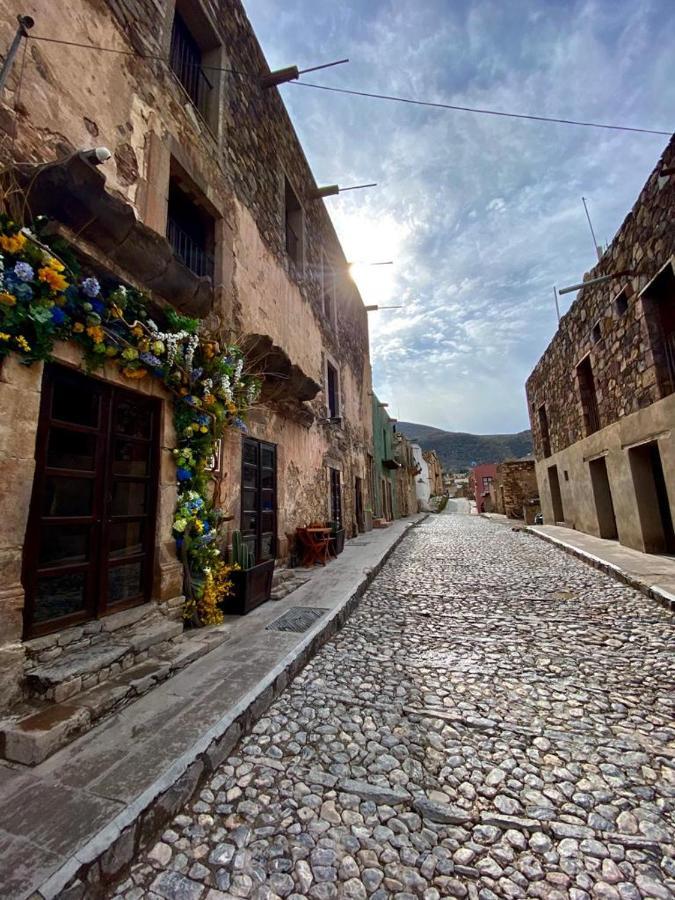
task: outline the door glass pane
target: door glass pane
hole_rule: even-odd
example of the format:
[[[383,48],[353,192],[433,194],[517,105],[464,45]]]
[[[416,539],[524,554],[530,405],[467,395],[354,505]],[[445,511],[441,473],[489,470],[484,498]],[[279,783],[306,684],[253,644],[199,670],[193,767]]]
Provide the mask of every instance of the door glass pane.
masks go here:
[[[143,565],[142,560],[110,569],[108,575],[108,604],[115,604],[131,599],[142,593],[142,579]]]
[[[152,426],[152,413],[143,401],[119,400],[115,408],[113,429],[115,433],[138,438],[150,438]]]
[[[113,488],[112,516],[125,515],[141,515],[145,513],[146,507],[146,502],[147,486],[145,482],[138,482],[116,481]]]
[[[261,537],[261,547],[260,556],[261,560],[264,560],[272,558],[274,554],[274,536],[271,534],[263,534]]]
[[[127,522],[125,523],[116,523],[110,526],[110,538],[109,555],[112,559],[131,555],[143,552],[143,538],[144,522]]]
[[[250,489],[244,489],[242,492],[242,509],[246,511],[255,511],[257,507],[257,498],[258,494],[257,491]]]
[[[262,488],[273,489],[274,487],[274,471],[272,470],[266,469],[261,472],[261,484]]]
[[[256,444],[249,441],[244,441],[242,452],[243,454],[243,462],[255,465],[257,464],[257,448]]]
[[[52,418],[65,422],[92,427],[98,427],[100,404],[100,395],[94,383],[90,384],[77,377],[64,376],[55,381],[53,389],[52,410]]]
[[[255,514],[243,512],[242,517],[242,531],[247,532],[256,531],[257,525],[257,518]]]
[[[93,485],[93,480],[89,479],[57,476],[48,476],[45,481],[42,512],[43,516],[83,516],[90,515],[92,511]]]
[[[46,465],[51,468],[74,469],[86,471],[93,471],[95,467],[96,435],[52,427],[49,433]]]
[[[274,449],[262,447],[261,450],[261,467],[272,468],[274,467],[275,452]]]
[[[83,563],[88,560],[90,526],[79,526],[47,525],[43,524],[41,529],[40,548],[38,566],[43,568],[55,565]]]
[[[120,440],[116,440],[113,458],[113,470],[114,474],[118,474],[144,476],[148,474],[148,468],[150,449],[149,444]]]
[[[34,614],[34,621],[39,622],[45,621],[80,611],[85,608],[85,572],[75,574],[66,574],[56,577],[39,579],[37,585]]]
[[[261,509],[264,511],[274,511],[274,492],[267,490],[261,491]]]
[[[253,466],[246,464],[243,467],[243,483],[244,487],[250,487],[255,488],[257,485],[257,469]]]
[[[273,513],[263,513],[261,519],[261,530],[264,532],[272,532],[274,529],[274,518],[275,518]]]

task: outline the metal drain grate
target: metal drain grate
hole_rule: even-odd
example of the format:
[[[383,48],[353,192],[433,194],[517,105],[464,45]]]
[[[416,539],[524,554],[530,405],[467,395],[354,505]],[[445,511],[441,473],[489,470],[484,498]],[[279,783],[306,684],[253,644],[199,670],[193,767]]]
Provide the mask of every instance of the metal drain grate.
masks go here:
[[[268,625],[265,630],[272,630],[297,633],[301,633],[305,631],[327,612],[327,609],[319,608],[302,608],[298,607],[289,609],[278,619]]]

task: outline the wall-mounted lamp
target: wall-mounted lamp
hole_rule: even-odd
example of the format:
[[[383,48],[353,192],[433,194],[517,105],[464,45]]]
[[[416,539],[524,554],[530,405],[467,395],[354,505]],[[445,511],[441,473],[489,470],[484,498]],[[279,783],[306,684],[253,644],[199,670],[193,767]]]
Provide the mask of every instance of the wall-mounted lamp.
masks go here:
[[[631,276],[635,274],[633,270],[627,270],[621,272],[597,277],[584,282],[580,283],[564,288],[558,290],[558,295],[562,295],[568,293],[580,290],[586,287],[608,282],[609,281],[617,278],[621,278],[627,276]]]
[[[310,191],[308,195],[310,200],[321,199],[329,196],[333,196],[348,191],[367,188],[377,186],[377,183],[366,184],[353,186],[342,188],[338,185],[330,185],[319,187]]]
[[[405,308],[401,305],[391,306],[369,305],[365,305],[365,310],[368,312],[372,311],[376,311],[384,309],[396,309]]]
[[[303,74],[331,67],[349,62],[349,59],[342,59],[330,63],[299,70],[297,66],[291,66],[271,72],[260,77],[260,84],[263,89],[266,89],[296,80]]]
[[[111,159],[112,155],[111,151],[106,147],[103,146],[95,148],[89,150],[81,151],[81,155],[89,162],[95,165],[100,165]]]

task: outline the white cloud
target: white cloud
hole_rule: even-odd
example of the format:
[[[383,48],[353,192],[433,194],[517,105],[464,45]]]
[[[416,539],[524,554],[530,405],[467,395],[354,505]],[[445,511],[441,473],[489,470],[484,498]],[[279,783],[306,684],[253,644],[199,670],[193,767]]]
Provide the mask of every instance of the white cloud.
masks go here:
[[[346,194],[327,202],[349,259],[394,260],[394,267],[364,267],[354,273],[366,303],[404,304],[404,308],[370,314],[375,389],[401,417],[457,430],[506,431],[528,427],[523,382],[556,329],[552,285],[577,281],[595,260],[580,197],[587,196],[600,241],[609,241],[632,205],[667,138],[547,124],[412,107],[288,86],[282,91],[319,182],[378,181],[377,189]],[[577,0],[547,4],[544,15],[539,0],[516,0],[506,5],[493,0],[422,0],[414,5],[387,0],[369,0],[317,7],[315,0],[289,0],[281,13],[275,0],[244,0],[271,64],[319,62],[348,54],[352,63],[312,77],[323,83],[481,107],[660,128],[672,120],[675,96],[670,47],[662,38],[663,23],[669,16],[668,0]]]

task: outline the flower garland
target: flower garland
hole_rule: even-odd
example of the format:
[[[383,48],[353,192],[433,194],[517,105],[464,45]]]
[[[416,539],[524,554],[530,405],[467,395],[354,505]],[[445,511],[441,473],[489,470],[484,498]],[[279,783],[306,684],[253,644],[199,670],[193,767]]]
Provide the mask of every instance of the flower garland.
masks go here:
[[[158,323],[150,317],[147,297],[120,284],[101,283],[95,276],[82,277],[75,258],[67,260],[68,250],[50,246],[35,233],[0,214],[0,360],[10,352],[17,352],[27,366],[38,360],[50,360],[56,340],[75,341],[83,348],[87,370],[98,368],[107,360],[115,360],[125,378],[131,381],[151,376],[159,378],[174,397],[174,416],[178,445],[173,452],[177,468],[178,501],[172,529],[184,567],[185,617],[195,624],[216,624],[223,619],[218,603],[231,592],[230,568],[219,556],[221,514],[211,501],[208,468],[218,440],[231,425],[246,431],[243,416],[259,395],[260,382],[244,372],[244,360],[238,346],[221,347],[217,341],[198,333],[199,322],[169,309],[157,312]]]

